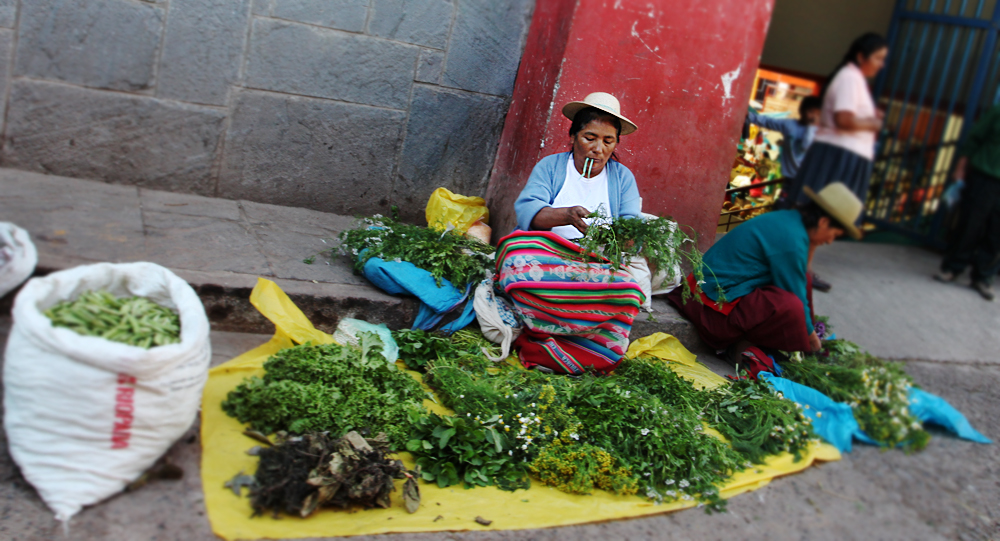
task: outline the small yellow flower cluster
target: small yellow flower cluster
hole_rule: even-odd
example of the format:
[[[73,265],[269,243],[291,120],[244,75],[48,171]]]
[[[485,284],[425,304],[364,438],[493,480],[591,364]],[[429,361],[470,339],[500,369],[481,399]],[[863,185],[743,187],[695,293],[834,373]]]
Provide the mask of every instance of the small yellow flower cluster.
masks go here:
[[[629,467],[617,466],[618,460],[605,450],[590,444],[579,442],[565,434],[548,445],[530,465],[530,469],[543,484],[555,487],[561,491],[576,494],[589,494],[595,489],[605,490],[623,495],[632,495],[638,492],[638,484]]]

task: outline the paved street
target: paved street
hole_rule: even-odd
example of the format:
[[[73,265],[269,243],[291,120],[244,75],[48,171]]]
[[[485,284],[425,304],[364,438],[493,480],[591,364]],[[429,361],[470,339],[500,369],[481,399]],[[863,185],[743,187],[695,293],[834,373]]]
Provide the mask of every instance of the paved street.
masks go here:
[[[607,539],[994,539],[1000,537],[1000,452],[996,445],[978,445],[939,435],[924,452],[911,455],[859,445],[840,462],[825,464],[773,482],[767,488],[732,499],[727,513],[709,516],[697,509],[647,518],[545,530],[390,536],[392,540]],[[0,219],[13,220],[29,228],[38,245],[42,262],[51,268],[103,260],[155,260],[186,276],[206,276],[250,287],[257,274],[274,278],[288,290],[308,291],[319,300],[337,294],[394,300],[375,292],[345,266],[307,266],[299,262],[351,220],[314,211],[177,195],[119,186],[90,190],[92,183],[0,170]],[[950,400],[984,435],[1000,442],[1000,366],[996,331],[1000,304],[983,302],[969,287],[939,284],[929,278],[938,263],[937,255],[914,247],[839,242],[818,252],[815,269],[835,286],[831,294],[816,293],[817,313],[830,315],[838,336],[853,340],[878,355],[907,361],[907,369],[921,386]],[[157,481],[83,511],[71,522],[68,539],[195,541],[213,539],[204,511],[199,472],[200,445],[195,427],[170,450],[168,457],[187,472],[182,481]],[[63,539],[57,523],[11,462],[4,443],[0,443],[0,539],[23,540]],[[220,363],[268,339],[267,334],[215,331],[213,335],[213,362]],[[705,351],[680,323],[669,323],[693,351]],[[5,341],[11,319],[0,314],[0,348]],[[356,317],[373,305],[353,304]],[[714,370],[725,367],[701,355]],[[229,298],[241,294],[238,288],[226,290]]]

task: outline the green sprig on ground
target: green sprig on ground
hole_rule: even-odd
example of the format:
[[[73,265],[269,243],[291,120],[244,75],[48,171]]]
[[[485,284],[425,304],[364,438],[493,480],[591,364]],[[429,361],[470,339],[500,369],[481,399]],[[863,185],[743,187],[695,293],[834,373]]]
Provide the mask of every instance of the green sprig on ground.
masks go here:
[[[784,376],[791,380],[816,389],[836,401],[849,404],[862,430],[881,445],[887,447],[901,446],[908,451],[924,449],[931,438],[922,424],[909,410],[909,391],[913,384],[912,378],[903,370],[900,364],[880,359],[863,351],[857,345],[845,340],[828,340],[823,343],[823,352],[818,355],[807,355],[797,362],[788,362],[783,365]]]
[[[599,254],[610,261],[613,270],[617,271],[628,264],[633,257],[641,256],[648,260],[651,272],[663,271],[667,273],[667,280],[672,281],[682,272],[681,265],[685,262],[691,266],[698,288],[704,281],[705,266],[702,260],[702,254],[697,248],[696,238],[688,235],[683,228],[670,219],[661,217],[652,219],[622,217],[610,219],[599,209],[587,217],[594,219],[581,239],[576,240],[584,254]],[[698,291],[693,291],[687,280],[681,279],[682,295],[685,300],[694,295],[699,301]],[[726,299],[721,287],[718,292],[720,303]]]
[[[302,345],[280,351],[264,363],[264,378],[250,377],[231,391],[222,405],[225,412],[265,434],[281,431],[297,434],[328,431],[337,438],[351,430],[369,430],[373,433],[384,431],[388,436],[393,449],[403,449],[409,438],[410,429],[409,412],[423,412],[422,400],[427,396],[418,382],[385,359],[381,353],[382,343],[375,334],[361,333],[361,347],[330,345]]]
[[[341,233],[341,252],[354,258],[354,268],[359,273],[371,258],[376,257],[386,261],[404,261],[430,272],[440,286],[444,278],[457,288],[463,288],[467,285],[481,280],[493,266],[493,261],[488,256],[494,252],[493,247],[452,230],[442,232],[399,222],[379,215],[362,219],[359,227]]]

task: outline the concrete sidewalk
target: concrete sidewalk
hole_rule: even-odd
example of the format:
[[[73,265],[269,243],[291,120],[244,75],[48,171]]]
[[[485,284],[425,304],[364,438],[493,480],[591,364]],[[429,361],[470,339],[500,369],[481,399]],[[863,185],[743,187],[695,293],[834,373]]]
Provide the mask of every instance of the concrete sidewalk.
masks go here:
[[[967,275],[954,284],[942,284],[930,278],[938,269],[941,259],[939,255],[917,247],[841,241],[817,250],[814,259],[814,270],[834,286],[829,294],[814,292],[815,313],[829,316],[837,336],[856,342],[872,353],[883,358],[984,363],[1000,364],[1000,303],[986,301],[970,288]]]

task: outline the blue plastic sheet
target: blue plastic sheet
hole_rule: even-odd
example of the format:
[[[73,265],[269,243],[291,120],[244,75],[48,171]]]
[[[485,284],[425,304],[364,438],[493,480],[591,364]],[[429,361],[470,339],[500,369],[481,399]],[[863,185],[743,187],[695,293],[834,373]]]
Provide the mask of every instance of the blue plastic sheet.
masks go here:
[[[465,303],[465,308],[460,316],[442,329],[447,332],[457,331],[471,323],[475,318],[472,302],[467,300],[472,287],[466,287],[464,292],[452,285],[447,279],[443,279],[440,287],[431,273],[408,262],[400,261],[387,261],[373,257],[367,261],[362,270],[362,274],[370,281],[385,292],[394,295],[412,295],[418,298],[421,304],[418,314],[413,324],[413,329],[430,330],[437,326],[445,315]]]
[[[815,432],[842,452],[851,452],[853,439],[872,445],[879,444],[861,430],[848,404],[837,402],[817,390],[768,373],[758,375],[787,398],[802,405],[806,414],[812,419]],[[988,444],[993,442],[972,428],[965,416],[940,397],[916,388],[910,388],[910,412],[921,421],[938,425],[959,437],[975,442]]]
[[[810,387],[762,371],[758,376],[787,398],[801,405],[805,414],[812,420],[814,431],[822,438],[837,448],[840,452],[850,452],[852,448],[852,439],[860,435],[865,437],[854,417],[853,412],[849,405],[837,402],[820,392]]]
[[[910,388],[910,412],[923,422],[938,425],[961,438],[980,443],[989,444],[993,442],[974,429],[964,415],[942,398],[917,388]]]

